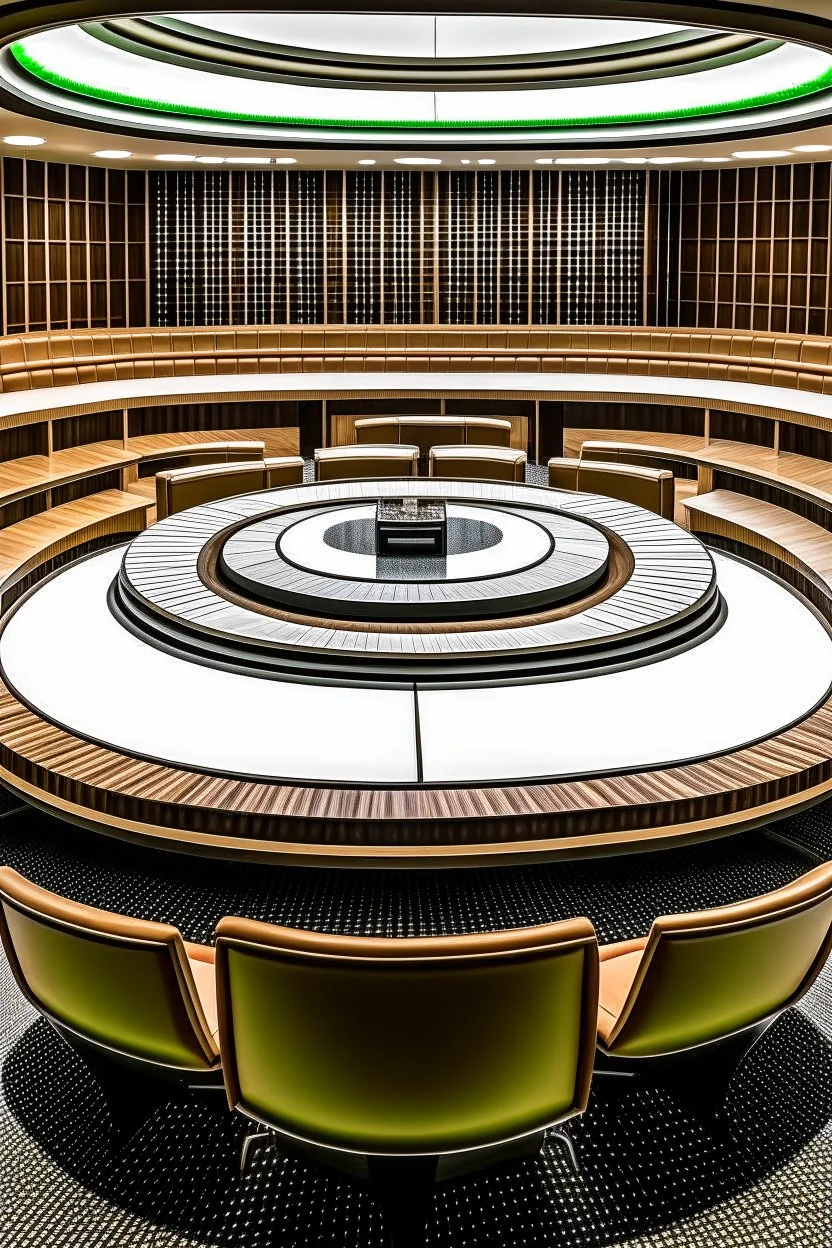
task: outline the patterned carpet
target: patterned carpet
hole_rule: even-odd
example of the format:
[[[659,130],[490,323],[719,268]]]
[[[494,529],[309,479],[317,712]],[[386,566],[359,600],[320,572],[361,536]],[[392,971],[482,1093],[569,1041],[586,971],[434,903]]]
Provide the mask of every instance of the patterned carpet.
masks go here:
[[[729,1132],[723,1135],[673,1095],[639,1080],[596,1078],[587,1114],[569,1126],[582,1169],[576,1178],[556,1140],[547,1143],[540,1157],[438,1187],[428,1235],[429,1247],[580,1248],[829,1248],[832,1243],[832,965],[799,1008],[788,1012],[762,1037],[731,1082],[726,1104]],[[299,1248],[382,1248],[382,1214],[360,1186],[284,1155],[272,1143],[259,1151],[245,1180],[234,1169],[246,1126],[227,1112],[221,1094],[162,1104],[125,1144],[114,1146],[106,1106],[86,1066],[22,1000],[4,962],[0,962],[0,1238],[1,1248]],[[327,931],[408,935],[486,930],[588,913],[604,942],[644,933],[658,913],[705,907],[769,890],[801,875],[817,857],[832,857],[832,803],[778,824],[776,837],[759,831],[693,848],[603,861],[492,870],[412,873],[336,872],[212,863],[120,845],[27,810],[0,817],[0,858],[43,885],[81,901],[176,923],[189,939],[208,941],[219,917],[231,912]]]

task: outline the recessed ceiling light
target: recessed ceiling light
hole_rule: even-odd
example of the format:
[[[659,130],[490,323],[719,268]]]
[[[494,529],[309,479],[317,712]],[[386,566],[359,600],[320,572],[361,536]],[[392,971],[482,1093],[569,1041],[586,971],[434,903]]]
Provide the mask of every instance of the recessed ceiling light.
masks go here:
[[[703,163],[730,163],[730,157],[726,156],[709,156],[702,158]]]
[[[102,149],[92,153],[92,156],[103,159],[125,159],[132,156],[132,152],[125,149]]]
[[[496,164],[496,159],[490,158],[482,158],[477,160],[477,164],[481,166],[488,166]]]
[[[155,159],[160,161],[179,162],[193,162],[195,159],[194,155],[178,153],[164,153],[156,155]]]
[[[230,156],[226,158],[226,163],[235,164],[267,164],[271,163],[270,158],[261,156]]]
[[[647,158],[642,156],[635,156],[633,157],[624,157],[618,158],[621,163],[632,164],[642,164],[647,163]]]
[[[469,165],[471,164],[471,160],[469,159],[461,159],[460,162],[461,165]]]
[[[36,136],[18,135],[4,136],[3,142],[13,146],[28,147],[40,146],[46,143],[45,138]]]
[[[357,163],[362,166],[373,166],[377,163],[375,159],[360,159]]]
[[[832,145],[824,144],[805,144],[795,146],[793,150],[796,152],[806,153],[823,152],[827,152],[832,151]]]
[[[663,164],[667,165],[672,164],[690,163],[693,157],[668,155],[669,156],[660,156],[647,158],[649,164]]]
[[[215,165],[224,163],[224,157],[212,155],[204,155],[195,157],[197,163]]]
[[[272,158],[272,163],[279,165],[290,165],[298,163],[296,158],[288,156],[283,156],[281,157],[276,157]]]
[[[791,150],[775,149],[768,150],[755,150],[737,151],[733,153],[734,157],[740,159],[772,159],[784,157],[791,155]]]
[[[534,163],[540,165],[551,165],[555,163],[554,158],[548,157],[546,158],[536,158]]]
[[[394,163],[401,165],[428,166],[434,166],[441,165],[442,161],[438,158],[420,157],[410,157],[394,158]]]
[[[555,163],[559,165],[567,165],[571,164],[578,165],[603,165],[611,163],[611,158],[603,157],[575,157],[569,156],[567,157],[560,157],[556,159]]]

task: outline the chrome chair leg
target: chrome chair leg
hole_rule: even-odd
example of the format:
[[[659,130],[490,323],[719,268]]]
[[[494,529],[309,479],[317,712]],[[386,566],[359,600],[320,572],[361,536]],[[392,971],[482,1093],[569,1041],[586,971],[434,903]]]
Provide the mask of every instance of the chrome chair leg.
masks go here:
[[[576,1175],[580,1176],[580,1171],[576,1152],[572,1140],[564,1131],[558,1130],[552,1130],[547,1134],[552,1138],[557,1139],[564,1147],[567,1153],[573,1169]]]
[[[269,1138],[271,1133],[267,1131],[257,1133],[253,1133],[246,1136],[243,1142],[240,1159],[240,1177],[245,1175],[252,1146],[256,1143]]]

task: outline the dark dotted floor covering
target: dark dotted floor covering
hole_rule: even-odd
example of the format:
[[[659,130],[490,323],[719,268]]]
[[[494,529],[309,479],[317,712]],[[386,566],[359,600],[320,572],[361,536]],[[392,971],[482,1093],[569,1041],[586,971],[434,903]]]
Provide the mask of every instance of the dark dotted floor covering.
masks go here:
[[[210,943],[216,922],[226,914],[238,914],[284,925],[349,934],[409,936],[470,932],[539,924],[585,914],[593,921],[602,944],[646,934],[655,916],[705,908],[770,891],[793,880],[812,865],[799,848],[757,831],[687,849],[547,865],[506,868],[428,870],[423,872],[285,868],[224,862],[138,848],[92,834],[31,810],[0,821],[0,859],[40,885],[80,902],[178,926],[186,939]]]
[[[832,970],[829,966],[801,1006],[780,1018],[747,1057],[728,1088],[725,1131],[676,1096],[643,1080],[595,1079],[588,1113],[567,1127],[579,1153],[580,1177],[571,1173],[559,1143],[550,1140],[539,1157],[438,1187],[428,1234],[428,1248],[832,1248]],[[245,1124],[226,1113],[219,1094],[159,1107],[127,1142],[116,1148],[105,1103],[85,1065],[23,1001],[0,958],[0,1248],[382,1248],[382,1215],[362,1187],[284,1155],[274,1143],[260,1149],[244,1181],[234,1173]],[[177,924],[188,938],[207,941],[218,918],[232,912],[331,931],[404,935],[482,930],[588,913],[604,942],[644,933],[657,913],[710,906],[767,891],[795,878],[813,864],[805,850],[823,857],[824,834],[832,850],[832,803],[779,825],[777,838],[758,831],[688,849],[607,860],[505,869],[411,873],[337,872],[222,864],[121,845],[28,810],[0,818],[0,858],[43,885],[75,899]]]

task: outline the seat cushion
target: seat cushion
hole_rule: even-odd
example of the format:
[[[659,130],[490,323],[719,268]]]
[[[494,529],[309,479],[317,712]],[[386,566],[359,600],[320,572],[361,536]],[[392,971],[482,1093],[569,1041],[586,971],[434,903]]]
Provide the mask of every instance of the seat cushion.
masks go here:
[[[646,937],[639,941],[629,941],[619,945],[608,946],[601,951],[600,962],[598,1026],[598,1035],[603,1042],[607,1041],[623,1008],[639,967],[647,941]]]
[[[190,942],[185,942],[187,956],[199,999],[211,1034],[216,1038],[218,1031],[218,1016],[215,977],[215,952],[213,947],[201,945]]]

